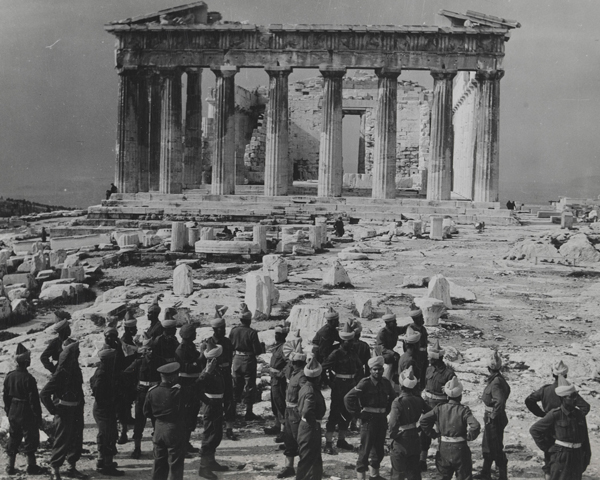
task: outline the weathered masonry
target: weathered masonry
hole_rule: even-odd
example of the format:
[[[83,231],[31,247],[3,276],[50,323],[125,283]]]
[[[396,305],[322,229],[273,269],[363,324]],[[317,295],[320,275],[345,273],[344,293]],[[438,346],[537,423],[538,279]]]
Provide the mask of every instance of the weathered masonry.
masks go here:
[[[429,157],[421,172],[429,200],[450,200],[454,181],[470,186],[470,198],[477,202],[497,202],[499,171],[499,106],[504,48],[511,29],[521,26],[516,22],[471,12],[465,15],[442,11],[450,26],[273,25],[263,26],[221,22],[219,14],[207,10],[206,3],[196,3],[109,24],[104,28],[117,37],[116,62],[120,77],[116,183],[121,193],[157,191],[166,194],[181,193],[184,185],[199,185],[201,181],[201,70],[208,67],[216,77],[211,190],[213,195],[235,195],[235,75],[243,68],[262,68],[269,75],[264,176],[264,196],[282,196],[287,194],[293,173],[289,160],[289,75],[295,69],[318,68],[323,78],[322,113],[318,161],[318,197],[338,197],[342,195],[342,148],[343,82],[348,69],[372,70],[377,77],[377,89],[371,172],[373,176],[372,195],[374,199],[394,198],[396,191],[398,78],[405,70],[427,70],[433,77]],[[458,72],[473,76],[475,93],[470,124],[477,127],[469,138],[461,137],[460,151],[471,152],[473,159],[453,164],[455,148],[453,121],[453,85]],[[186,102],[183,106],[182,74],[187,76]],[[458,175],[452,170],[459,166],[466,170]],[[181,123],[185,112],[185,131]]]

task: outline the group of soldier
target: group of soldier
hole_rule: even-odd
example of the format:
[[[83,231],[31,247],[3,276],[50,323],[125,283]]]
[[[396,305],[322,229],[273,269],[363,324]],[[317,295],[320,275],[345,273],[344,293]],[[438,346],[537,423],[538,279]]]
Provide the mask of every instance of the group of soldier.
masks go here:
[[[392,441],[389,451],[393,480],[418,479],[427,468],[427,455],[433,439],[439,439],[435,462],[443,480],[490,479],[494,462],[501,480],[508,479],[503,438],[508,419],[505,408],[511,390],[502,373],[502,359],[496,351],[489,360],[487,381],[481,397],[485,406],[483,422],[483,468],[473,477],[471,452],[467,443],[479,435],[482,427],[467,405],[461,404],[463,387],[451,366],[444,362],[444,350],[437,341],[430,345],[421,310],[411,305],[412,324],[400,328],[393,313],[386,313],[373,350],[361,339],[362,324],[352,319],[340,326],[339,314],[331,309],[312,342],[312,352],[304,353],[299,333],[289,340],[287,324],[277,325],[269,368],[274,425],[264,428],[284,448],[285,466],[276,477],[318,480],[323,477],[322,454],[335,455],[338,449],[358,452],[356,464],[357,480],[381,480],[379,469],[386,452],[386,436]],[[243,304],[238,323],[226,337],[225,307],[217,306],[211,325],[214,334],[196,347],[196,326],[187,323],[179,328],[180,343],[177,337],[176,309],[167,308],[160,322],[158,297],[148,310],[150,329],[138,335],[136,320],[129,312],[124,319],[124,332],[121,338],[115,325],[104,329],[104,343],[98,351],[99,363],[89,383],[94,397],[93,415],[97,425],[97,472],[109,476],[124,476],[114,460],[118,445],[128,442],[128,425],[134,423],[132,458],[140,458],[142,434],[148,419],[153,423],[153,480],[183,479],[185,457],[200,453],[199,477],[217,480],[217,472],[229,470],[214,457],[224,435],[231,440],[238,440],[233,428],[239,402],[245,404],[245,421],[262,420],[252,410],[257,400],[257,357],[266,351],[251,325],[252,314]],[[40,358],[52,375],[38,396],[36,381],[27,370],[31,354],[20,343],[16,353],[17,369],[7,375],[4,384],[4,403],[10,425],[7,473],[14,476],[16,455],[22,442],[28,460],[27,473],[36,475],[46,471],[35,463],[42,417],[40,401],[54,417],[50,466],[56,479],[61,479],[61,467],[67,461],[66,478],[87,478],[76,466],[82,452],[85,402],[78,341],[71,338],[69,319],[58,315],[54,328],[56,335]],[[553,366],[554,382],[529,395],[525,404],[539,419],[529,432],[545,456],[544,472],[547,480],[579,480],[590,461],[591,453],[585,417],[590,408],[566,379],[568,370],[562,361]],[[203,428],[201,449],[194,448],[189,441],[200,417]],[[328,410],[321,389],[331,387],[331,400],[322,447],[321,422]],[[348,442],[349,430],[361,428],[358,449]],[[394,351],[401,340],[404,354]]]

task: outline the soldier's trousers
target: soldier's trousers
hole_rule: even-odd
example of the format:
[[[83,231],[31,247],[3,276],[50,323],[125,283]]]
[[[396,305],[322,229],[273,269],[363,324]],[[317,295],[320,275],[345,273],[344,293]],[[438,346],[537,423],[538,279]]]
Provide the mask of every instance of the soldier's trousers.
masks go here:
[[[460,442],[456,443],[448,442],[440,442],[440,446],[436,456],[436,466],[439,472],[442,476],[442,480],[450,480],[455,473],[457,480],[472,480],[472,461],[471,452],[467,442]]]
[[[135,418],[133,434],[133,439],[141,440],[143,435],[143,431],[145,427],[147,418],[144,413],[143,409],[148,389],[147,387],[143,387],[140,389],[138,389],[136,398],[135,409]],[[155,422],[154,418],[150,418],[154,427]]]
[[[422,456],[426,459],[426,455],[432,443],[432,439],[428,435],[423,432],[421,432],[420,436],[420,440]],[[433,409],[437,405],[444,403],[447,403],[447,400],[438,400],[429,398],[423,394],[424,399],[430,408]]]
[[[581,480],[584,470],[584,453],[583,448],[573,449],[554,445],[550,450],[550,457],[549,468],[550,480]]]
[[[390,454],[391,465],[392,467],[391,476],[391,480],[421,480],[421,474],[419,462],[419,458],[420,448],[418,430],[415,428],[399,433],[399,436],[394,440]]]
[[[298,455],[298,444],[297,440],[299,427],[301,420],[297,407],[287,407],[285,412],[284,435],[284,443],[285,447],[284,454],[287,457],[294,457]]]
[[[388,423],[386,414],[382,413],[368,413],[363,415],[361,427],[361,440],[356,467],[356,472],[366,472],[369,466],[378,469],[385,455],[384,446]]]
[[[99,407],[96,401],[94,402],[93,411],[93,416],[98,428],[97,441],[97,447],[100,458],[108,457],[116,455],[117,451],[116,444],[118,436],[117,418],[115,409],[103,408]]]
[[[28,454],[36,452],[39,446],[39,431],[37,423],[29,404],[22,401],[17,401],[13,399],[10,408],[8,415],[9,425],[9,436],[6,451],[9,456],[16,455],[21,444],[23,441],[23,453]]]
[[[296,480],[321,480],[323,476],[323,468],[321,450],[321,427],[319,422],[312,426],[305,421],[301,421],[298,430],[298,435],[297,439],[298,443],[299,459],[296,471]]]
[[[185,453],[186,447],[184,435],[180,427],[167,423],[156,421],[155,428],[155,432],[153,440],[154,444],[154,462],[152,474],[152,480],[183,480]]]
[[[485,423],[484,428],[482,444],[482,451],[484,458],[488,458],[496,463],[499,468],[507,465],[507,458],[504,449],[503,441],[504,431],[506,425],[501,422],[500,417],[493,420],[489,420],[489,423]],[[487,411],[483,420],[488,421],[488,415]]]
[[[211,399],[210,403],[203,406],[203,435],[202,444],[200,452],[201,457],[209,457],[214,454],[217,448],[221,443],[223,435],[223,408],[222,399]]]
[[[241,355],[235,354],[233,358],[233,366],[232,366],[235,397],[236,402],[242,401],[248,405],[253,405],[256,401],[256,386],[257,364],[256,357],[253,355]]]
[[[271,405],[274,416],[276,417],[281,424],[284,423],[285,419],[286,402],[285,399],[286,395],[287,383],[285,379],[271,379]]]
[[[233,381],[230,368],[223,368],[221,370],[224,386],[223,409],[224,407],[224,420],[231,422],[235,420],[236,410],[236,404],[234,394]]]
[[[81,455],[83,440],[84,418],[84,405],[73,407],[59,405],[56,415],[54,417],[54,442],[51,457],[49,462],[53,468],[61,467],[66,459],[69,464],[73,465],[80,459]]]
[[[340,431],[347,430],[350,422],[351,416],[347,410],[344,403],[344,397],[356,384],[355,379],[343,379],[335,378],[331,387],[331,396],[330,413],[326,425],[326,432],[334,432],[337,425]]]

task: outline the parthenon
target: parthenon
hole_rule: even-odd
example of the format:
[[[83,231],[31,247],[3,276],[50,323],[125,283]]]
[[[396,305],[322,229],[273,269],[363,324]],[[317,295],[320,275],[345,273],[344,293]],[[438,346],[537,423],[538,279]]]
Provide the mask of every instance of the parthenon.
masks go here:
[[[443,10],[440,14],[449,26],[281,25],[259,26],[236,22],[223,22],[218,12],[209,12],[204,1],[107,24],[104,28],[116,37],[116,64],[120,80],[115,184],[121,194],[156,192],[163,194],[182,194],[185,190],[202,184],[202,70],[208,68],[215,75],[211,195],[226,196],[236,194],[235,124],[234,120],[236,76],[243,68],[264,69],[269,79],[266,109],[266,147],[264,169],[264,197],[286,196],[291,188],[293,167],[289,160],[289,96],[288,78],[293,69],[319,69],[323,84],[317,197],[341,197],[343,169],[342,150],[342,84],[349,69],[371,70],[377,77],[377,88],[371,194],[373,199],[392,199],[396,197],[397,127],[397,101],[398,79],[403,72],[411,70],[429,71],[434,80],[431,105],[429,159],[421,168],[422,188],[428,201],[450,201],[454,185],[461,186],[463,198],[476,202],[493,203],[499,201],[499,135],[500,81],[504,74],[502,64],[511,29],[519,27],[517,22],[468,11],[465,15]],[[464,99],[453,99],[453,88],[459,78],[474,93],[467,120],[474,132],[460,139],[460,148],[455,148],[453,113]],[[466,153],[467,157],[453,160],[456,150]],[[182,91],[182,74],[186,76],[186,92]]]

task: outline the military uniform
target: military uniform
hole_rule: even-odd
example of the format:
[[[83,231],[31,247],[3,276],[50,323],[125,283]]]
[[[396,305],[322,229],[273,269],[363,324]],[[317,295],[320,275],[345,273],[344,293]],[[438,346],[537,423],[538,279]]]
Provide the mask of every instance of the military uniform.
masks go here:
[[[161,335],[155,338],[151,343],[151,347],[160,360],[162,365],[168,364],[176,361],[176,351],[179,346],[179,342],[174,335],[167,335],[164,331]]]
[[[185,438],[182,434],[186,418],[184,410],[184,397],[179,384],[170,384],[162,381],[158,386],[151,387],[147,393],[143,411],[146,418],[155,418],[155,427],[153,440],[154,446],[154,462],[152,474],[152,480],[182,480],[184,472],[185,449],[186,445]]]
[[[412,367],[415,377],[420,380],[422,375],[421,374],[420,365],[417,359],[417,355],[411,351],[407,349],[400,357],[398,364],[398,374]],[[414,346],[417,348],[419,346]]]
[[[340,345],[334,346],[336,342],[340,343],[341,341],[337,328],[328,323],[318,330],[312,341],[313,347],[313,352],[318,362],[322,362],[331,354],[333,350]]]
[[[257,364],[256,356],[262,354],[262,347],[259,341],[257,330],[245,325],[241,324],[232,328],[229,336],[234,352],[232,369],[235,398],[236,403],[243,400],[246,405],[252,405],[257,401],[256,386]]]
[[[356,472],[365,472],[369,466],[378,470],[384,455],[384,445],[387,428],[387,415],[390,411],[392,403],[395,397],[395,393],[390,381],[383,377],[377,381],[370,377],[362,379],[344,398],[347,411],[354,416],[360,416],[361,422],[361,442],[356,467]]]
[[[397,345],[399,336],[399,332],[395,324],[392,329],[391,326],[386,324],[386,326],[379,331],[376,338],[376,346],[382,347],[381,355],[383,356],[385,365],[384,366],[384,377],[391,381],[397,373],[396,369],[399,361],[399,354],[393,350]]]
[[[42,417],[41,409],[36,380],[27,370],[25,366],[17,366],[17,369],[8,373],[4,380],[3,395],[4,407],[9,423],[9,437],[6,449],[8,456],[16,456],[22,441],[23,445],[22,452],[28,455],[35,453],[39,446],[39,427]]]
[[[389,422],[390,437],[393,441],[390,457],[392,466],[391,480],[421,480],[419,462],[420,448],[418,422],[421,415],[432,410],[421,397],[402,390],[399,397],[394,400],[392,404]]]
[[[286,395],[286,404],[284,430],[284,442],[285,448],[284,455],[290,459],[298,455],[298,444],[297,442],[298,430],[301,418],[298,408],[299,392],[307,381],[302,367],[292,371],[287,388]]]
[[[162,335],[164,333],[164,329],[160,322],[158,320],[158,312],[157,315],[156,319],[157,318],[154,322],[151,320],[151,325],[147,331],[145,332],[148,337],[155,339]],[[148,318],[150,318],[150,309],[148,313]],[[160,312],[160,307],[158,311]]]
[[[326,412],[326,404],[318,385],[307,381],[302,387],[299,392],[298,399],[298,412],[301,418],[298,428],[298,434],[297,438],[299,457],[296,478],[298,480],[321,480],[323,477],[323,471],[321,451],[321,426],[320,422],[323,418]]]
[[[451,399],[446,403],[438,404],[420,419],[420,427],[426,434],[434,438],[439,437],[434,428],[435,424],[440,437],[440,445],[436,457],[436,466],[442,476],[442,480],[450,480],[455,473],[457,480],[470,480],[472,476],[472,461],[471,452],[467,442],[475,439],[480,433],[480,425],[473,415],[469,407],[462,405],[456,399]]]
[[[190,390],[194,390],[196,382],[200,375],[201,368],[200,365],[200,354],[192,340],[183,339],[181,344],[177,348],[175,354],[177,363],[180,363],[181,368],[179,372],[179,382],[182,388],[186,390],[186,403],[185,407],[188,418],[186,422],[186,427],[189,434],[186,443],[188,442],[192,432],[196,428],[200,405]]]
[[[421,334],[415,358],[416,364],[415,369],[420,373],[419,380],[419,385],[420,389],[424,389],[427,381],[426,374],[428,366],[428,355],[427,351],[428,343],[428,333],[426,327],[423,325],[412,324],[412,328]]]
[[[287,365],[287,361],[283,353],[284,341],[275,346],[270,361],[271,389],[271,404],[273,412],[277,420],[278,425],[283,424],[285,420],[286,398],[287,380],[285,374],[285,369]]]
[[[220,345],[223,350],[220,356],[217,357],[218,365],[223,380],[224,388],[223,406],[224,410],[224,420],[227,422],[234,422],[236,413],[232,373],[233,347],[230,339],[226,337],[219,339],[213,334],[212,339],[216,345]],[[201,355],[200,363],[201,371],[206,365],[206,360],[202,354]]]
[[[537,446],[544,452],[549,454],[550,459],[548,473],[551,480],[581,480],[582,476],[590,462],[591,456],[591,451],[585,415],[577,408],[570,411],[562,406],[549,411],[545,417],[539,420],[530,428],[530,432]]]
[[[217,367],[211,374],[205,370],[201,373],[197,383],[199,397],[204,404],[202,409],[203,417],[203,437],[202,441],[200,467],[211,469],[215,462],[215,453],[222,440],[223,434],[223,407],[224,385],[222,375]]]
[[[486,386],[482,396],[482,400],[485,406],[484,421],[484,431],[482,445],[483,457],[495,462],[500,471],[506,473],[507,459],[504,449],[503,441],[504,431],[508,421],[505,409],[506,403],[511,391],[508,384],[500,372],[494,372],[488,377]]]
[[[550,411],[561,406],[561,402],[560,397],[556,394],[555,390],[557,386],[557,380],[554,383],[543,386],[528,396],[525,401],[527,408],[535,415],[542,418]],[[586,416],[590,410],[590,405],[578,394],[574,405]],[[541,408],[538,404],[540,401],[542,405]]]
[[[40,358],[42,365],[51,373],[55,373],[60,354],[62,351],[62,346],[63,340],[57,336],[48,343],[48,345],[41,355]]]
[[[363,367],[363,377],[368,377],[370,374],[370,370],[368,366],[368,362],[371,357],[371,350],[369,345],[365,342],[359,339],[355,341],[355,347],[356,353]]]
[[[93,407],[93,415],[98,428],[97,441],[97,446],[99,455],[97,468],[111,467],[113,456],[117,454],[116,444],[118,435],[116,408],[117,390],[117,379],[115,378],[114,365],[101,362],[90,380],[91,391],[95,399]]]

